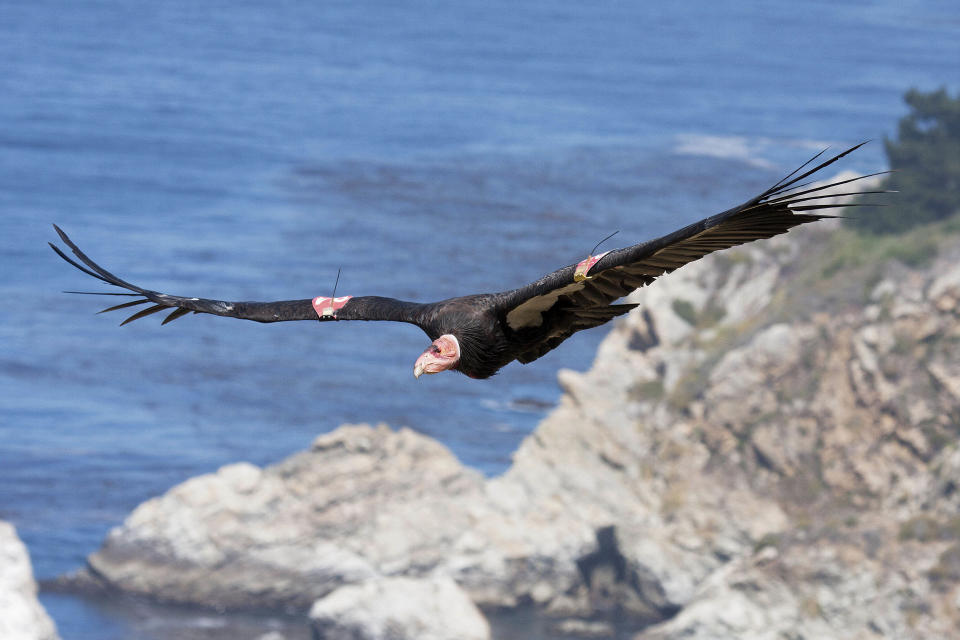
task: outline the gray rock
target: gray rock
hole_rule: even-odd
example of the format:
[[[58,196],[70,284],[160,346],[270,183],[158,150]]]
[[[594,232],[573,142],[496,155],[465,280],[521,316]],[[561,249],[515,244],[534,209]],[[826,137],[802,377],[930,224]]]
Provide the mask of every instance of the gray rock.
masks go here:
[[[482,498],[483,476],[462,466],[442,444],[405,428],[395,433],[387,427],[345,426],[316,439],[311,449],[263,470],[246,463],[229,465],[212,474],[194,478],[139,506],[121,526],[111,532],[102,549],[89,558],[90,573],[114,587],[166,600],[232,608],[290,607],[305,610],[316,599],[343,585],[361,582],[376,576],[399,573],[420,575],[448,562],[446,550],[456,545],[478,515],[471,510]]]
[[[316,640],[490,640],[490,629],[486,620],[464,591],[451,579],[443,577],[415,578],[378,578],[356,585],[342,587],[315,603],[309,612]]]
[[[810,539],[785,539],[728,564],[701,584],[696,595],[677,616],[638,635],[636,640],[711,640],[718,637],[748,640],[780,640],[784,638],[905,638],[926,639],[955,637],[955,604],[932,593],[927,574],[938,559],[933,549],[897,541],[895,528],[885,527],[883,522],[871,522],[885,552],[872,555],[861,531],[853,527],[841,533],[824,531]]]
[[[37,599],[37,586],[33,576],[30,560],[26,548],[17,536],[15,529],[10,523],[0,521],[0,637],[4,640],[54,640],[58,638],[55,625]]]

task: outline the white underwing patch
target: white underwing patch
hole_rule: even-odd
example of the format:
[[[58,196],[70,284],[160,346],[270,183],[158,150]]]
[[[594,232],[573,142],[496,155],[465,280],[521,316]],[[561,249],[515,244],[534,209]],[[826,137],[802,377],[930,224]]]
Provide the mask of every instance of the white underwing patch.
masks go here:
[[[507,315],[507,323],[511,329],[518,330],[523,328],[540,326],[543,322],[542,313],[550,308],[560,296],[581,290],[584,286],[584,282],[575,282],[566,286],[532,298],[510,311]]]

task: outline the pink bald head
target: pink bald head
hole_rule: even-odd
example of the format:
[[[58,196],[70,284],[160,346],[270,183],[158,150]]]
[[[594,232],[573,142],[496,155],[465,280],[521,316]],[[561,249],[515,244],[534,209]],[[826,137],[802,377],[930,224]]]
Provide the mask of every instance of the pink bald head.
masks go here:
[[[433,374],[453,368],[460,362],[460,347],[457,338],[451,334],[445,334],[436,339],[421,355],[417,360],[414,367],[414,375],[417,379],[423,374]]]

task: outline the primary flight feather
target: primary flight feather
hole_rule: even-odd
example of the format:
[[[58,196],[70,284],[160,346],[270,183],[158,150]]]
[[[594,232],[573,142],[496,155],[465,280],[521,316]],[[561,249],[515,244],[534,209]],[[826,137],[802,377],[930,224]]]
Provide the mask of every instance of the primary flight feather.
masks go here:
[[[51,242],[54,252],[79,270],[110,285],[126,289],[128,293],[102,292],[94,295],[130,296],[135,299],[102,310],[106,312],[150,304],[127,318],[122,325],[161,311],[170,310],[162,325],[192,312],[267,322],[302,320],[336,321],[351,320],[407,322],[419,326],[433,342],[415,361],[414,376],[455,369],[473,378],[487,378],[512,361],[533,362],[578,331],[598,326],[633,309],[637,304],[612,304],[664,274],[712,252],[783,233],[795,226],[832,216],[817,212],[860,204],[837,204],[826,199],[880,192],[860,191],[838,194],[831,189],[870,176],[865,176],[812,187],[798,183],[862,146],[861,143],[808,169],[824,152],[820,153],[766,191],[743,204],[656,239],[593,256],[576,265],[565,266],[523,287],[498,293],[477,294],[430,303],[417,303],[376,296],[323,297],[271,302],[233,302],[165,294],[136,286],[115,276],[86,256],[57,225],[53,226],[79,263]]]

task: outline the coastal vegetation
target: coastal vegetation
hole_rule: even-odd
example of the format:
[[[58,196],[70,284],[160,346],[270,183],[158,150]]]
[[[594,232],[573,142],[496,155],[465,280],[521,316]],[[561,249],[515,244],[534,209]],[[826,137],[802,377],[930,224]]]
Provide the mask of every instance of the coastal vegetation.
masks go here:
[[[894,172],[885,177],[879,188],[895,190],[900,192],[891,206],[847,219],[848,225],[859,231],[876,235],[901,233],[915,227],[950,218],[960,212],[960,92],[953,98],[945,87],[930,93],[912,89],[906,93],[904,99],[911,111],[899,121],[897,139],[886,138],[884,144],[890,167]]]

